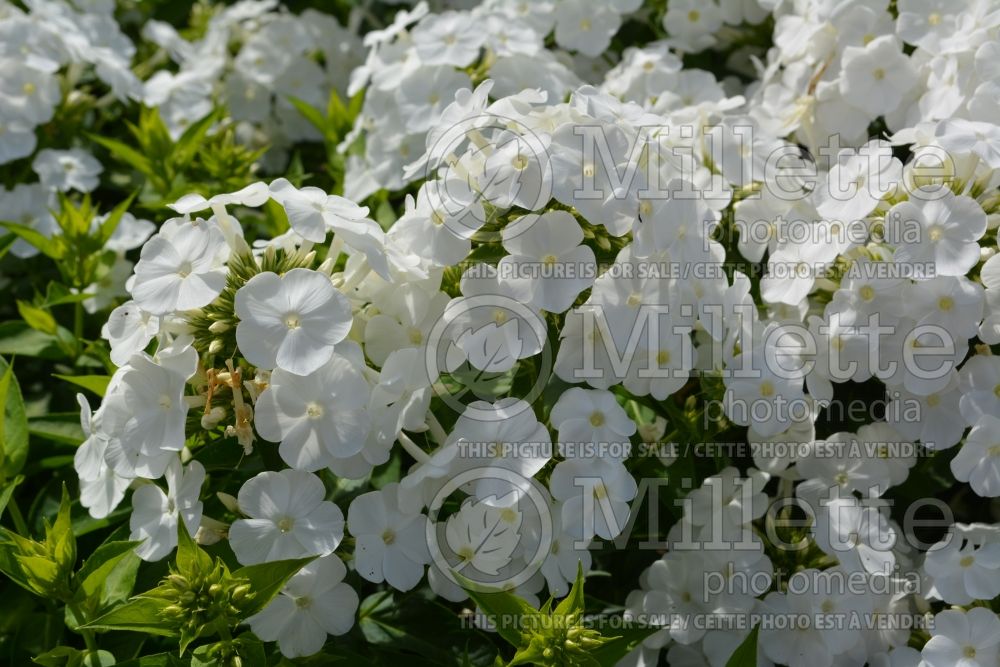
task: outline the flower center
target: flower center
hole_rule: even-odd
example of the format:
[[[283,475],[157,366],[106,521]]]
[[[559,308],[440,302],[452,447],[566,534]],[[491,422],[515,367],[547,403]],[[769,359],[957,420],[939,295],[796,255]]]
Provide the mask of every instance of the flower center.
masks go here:
[[[928,406],[933,408],[939,406],[941,398],[936,394],[931,394],[933,395],[928,396],[926,400]]]
[[[158,400],[158,405],[161,410],[166,411],[170,410],[172,407],[172,400],[169,396],[165,394],[161,394]]]
[[[558,260],[556,256],[552,254],[546,254],[542,259],[543,264],[549,267],[554,266]]]
[[[973,556],[969,555],[962,558],[959,563],[962,568],[968,568],[974,564],[975,560]]]
[[[440,226],[444,224],[445,220],[441,213],[435,210],[432,213],[430,217],[433,224],[437,226]]]
[[[994,388],[993,392],[995,396],[999,399],[1000,399],[1000,384],[997,384]]]
[[[307,404],[306,410],[306,414],[309,419],[318,419],[323,416],[324,410],[322,406],[316,402],[311,402]]]
[[[987,451],[990,456],[996,457],[1000,457],[1000,443],[998,443],[989,448]]]
[[[608,497],[608,492],[606,487],[603,482],[599,482],[595,484],[593,490],[593,494],[594,498],[600,500]]]
[[[695,23],[700,20],[700,12],[697,10],[692,10],[688,13],[687,17],[690,22]]]
[[[835,606],[833,602],[829,600],[825,600],[821,605],[821,609],[823,612],[828,614],[833,612],[835,610]]]
[[[408,338],[410,342],[416,345],[422,344],[423,337],[422,333],[419,329],[415,328],[410,328],[408,332]]]
[[[970,646],[965,646],[963,650],[963,654],[966,658],[971,659],[975,659],[977,652],[974,646],[968,645]]]
[[[516,170],[520,171],[526,168],[529,164],[529,160],[522,154],[518,153],[511,162],[511,164]]]
[[[296,313],[288,313],[284,318],[284,323],[289,330],[292,330],[300,328],[301,324],[300,316]]]
[[[876,81],[880,81],[884,79],[886,74],[884,68],[876,68],[872,73],[873,77]]]
[[[295,598],[295,603],[298,608],[303,609],[308,609],[312,604],[312,599],[308,596],[303,596]]]
[[[954,300],[950,297],[946,296],[939,299],[938,304],[939,309],[946,312],[951,311],[954,306]]]
[[[942,18],[940,14],[936,12],[929,14],[927,21],[930,26],[936,26],[940,24]]]
[[[580,30],[584,32],[590,31],[592,27],[591,21],[585,18],[580,20]]]
[[[841,471],[842,472],[837,473],[834,479],[836,483],[840,486],[844,486],[848,483],[849,479],[849,475],[845,472]]]
[[[177,271],[177,275],[183,278],[188,277],[192,271],[193,267],[190,261],[185,261],[180,264]]]
[[[928,236],[930,240],[935,242],[940,240],[943,236],[943,231],[941,227],[937,225],[934,225],[929,228],[928,232]]]
[[[656,360],[658,365],[663,366],[669,363],[671,359],[670,354],[668,350],[661,350],[657,352]]]
[[[760,384],[759,390],[760,396],[765,397],[772,397],[775,393],[775,389],[773,385],[770,381],[765,381]]]
[[[37,89],[35,84],[31,82],[28,82],[23,85],[22,89],[25,95],[30,96],[34,94]]]
[[[602,412],[598,411],[594,411],[589,417],[589,423],[594,427],[598,427],[602,426],[605,422],[605,417]]]
[[[493,315],[493,319],[496,324],[500,325],[507,321],[507,314],[505,310],[500,309],[496,309]]]
[[[387,529],[383,532],[381,537],[385,545],[390,545],[394,543],[396,536],[394,532],[390,529]]]
[[[873,300],[875,296],[875,291],[873,287],[869,285],[863,285],[859,290],[859,294],[863,301],[869,302]]]
[[[294,519],[288,517],[284,517],[277,522],[277,526],[282,533],[287,533],[291,531],[294,527]]]

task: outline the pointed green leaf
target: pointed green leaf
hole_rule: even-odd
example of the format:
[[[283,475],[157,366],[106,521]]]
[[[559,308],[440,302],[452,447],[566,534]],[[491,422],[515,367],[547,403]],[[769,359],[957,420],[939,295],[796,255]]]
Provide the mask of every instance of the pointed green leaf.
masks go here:
[[[101,224],[98,236],[100,242],[102,246],[109,240],[117,228],[123,216],[130,207],[137,194],[134,191],[130,196],[115,207]]]
[[[0,226],[4,227],[37,249],[48,257],[55,260],[59,260],[63,258],[65,254],[65,248],[58,237],[48,237],[32,228],[27,226],[9,222],[0,222]]]
[[[247,579],[253,594],[252,598],[242,606],[241,610],[245,618],[262,610],[280,591],[288,580],[304,566],[313,560],[313,558],[296,559],[277,561],[242,567],[232,573],[232,577]]]
[[[76,541],[72,526],[71,511],[71,500],[65,483],[63,483],[61,503],[55,520],[51,526],[46,525],[46,547],[59,569],[61,574],[68,576],[75,568],[76,556]]]
[[[458,573],[454,573],[457,580],[464,588],[470,597],[495,625],[498,632],[505,640],[516,647],[522,645],[522,636],[521,627],[532,627],[521,622],[523,616],[540,618],[541,614],[527,602],[518,596],[502,590],[484,591],[481,585],[467,579]]]
[[[606,643],[591,651],[591,655],[602,665],[615,665],[636,648],[641,642],[662,628],[655,626],[634,624],[636,625],[625,625],[615,630],[617,637],[609,638]]]
[[[161,611],[171,604],[166,600],[153,597],[137,596],[81,627],[97,630],[113,630],[141,632],[162,636],[173,637],[177,636],[172,623],[165,622],[161,616]]]
[[[189,534],[184,521],[178,521],[178,546],[175,558],[178,571],[182,573],[207,571],[213,567],[214,562],[211,556],[198,545]]]
[[[25,408],[16,378],[13,373],[13,366],[0,358],[0,367],[3,371],[0,381],[0,412],[0,479],[17,475],[23,468],[27,458],[28,442],[28,429]]]
[[[129,165],[145,176],[151,176],[153,172],[153,166],[149,159],[139,151],[123,142],[102,136],[93,134],[88,136],[91,140],[108,149],[114,158]]]
[[[569,593],[556,607],[553,613],[557,616],[582,616],[585,608],[584,581],[584,576],[582,562],[578,561],[578,569],[575,582]]]
[[[76,575],[79,589],[85,597],[95,597],[98,602],[103,604],[124,600],[131,594],[131,590],[140,561],[134,552],[135,546],[139,545],[140,541],[114,541],[104,543],[93,552]]]
[[[314,126],[324,137],[328,135],[328,128],[329,124],[327,119],[320,110],[314,107],[308,103],[298,98],[290,96],[288,100],[302,116]]]
[[[17,305],[18,311],[23,320],[33,329],[37,330],[50,335],[54,335],[57,330],[57,324],[54,318],[47,310],[37,307],[30,303],[22,300],[17,300]]]
[[[737,648],[726,664],[726,667],[756,667],[757,649],[757,645],[759,630],[759,625],[755,625],[751,632]]]
[[[53,376],[88,390],[102,397],[104,396],[108,385],[112,376],[104,375],[84,375],[74,376],[58,374],[53,374]]]
[[[12,496],[15,489],[24,479],[24,475],[17,475],[14,479],[7,482],[0,489],[0,516],[1,516]]]

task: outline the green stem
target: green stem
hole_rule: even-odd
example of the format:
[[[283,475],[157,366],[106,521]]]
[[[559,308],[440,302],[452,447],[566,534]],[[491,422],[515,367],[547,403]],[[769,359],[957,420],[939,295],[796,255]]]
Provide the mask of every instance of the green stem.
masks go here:
[[[30,538],[30,534],[27,525],[16,501],[12,496],[8,503],[7,509],[13,521],[17,533],[23,537]]]
[[[88,652],[95,653],[99,650],[94,632],[79,626],[77,630],[83,637]],[[78,604],[74,603],[67,603],[67,608],[73,615],[80,626],[83,626],[87,621]]]
[[[82,303],[79,301],[75,303],[74,312],[74,337],[77,342],[78,350],[76,355],[81,357],[83,350],[84,309]]]

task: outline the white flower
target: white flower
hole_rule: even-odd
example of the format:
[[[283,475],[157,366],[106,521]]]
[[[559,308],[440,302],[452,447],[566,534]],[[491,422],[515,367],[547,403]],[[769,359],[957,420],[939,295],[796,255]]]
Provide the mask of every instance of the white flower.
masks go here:
[[[991,667],[996,664],[1000,639],[1000,620],[994,612],[986,608],[976,607],[967,612],[950,608],[935,615],[930,638],[921,651],[921,656],[926,667]]]
[[[142,540],[135,550],[142,560],[155,561],[162,559],[177,546],[178,519],[182,516],[187,532],[192,536],[197,532],[202,516],[202,503],[199,496],[206,472],[200,462],[192,461],[184,469],[176,456],[164,472],[168,490],[166,494],[155,484],[147,484],[138,488],[132,498],[133,511],[130,518],[131,540]]]
[[[991,600],[1000,594],[1000,542],[983,543],[972,538],[967,538],[957,531],[951,529],[944,539],[931,547],[925,555],[924,569],[933,579],[933,592],[948,604],[967,605],[976,600]]]
[[[325,273],[296,267],[281,276],[272,272],[266,272],[256,275],[240,288],[235,297],[235,311],[240,320],[236,330],[237,342],[242,353],[251,364],[266,369],[280,368],[296,375],[308,375],[323,366],[333,355],[334,347],[348,335],[352,322],[351,307],[346,297],[335,288]]]
[[[562,502],[561,517],[562,524],[569,534],[579,539],[588,540],[596,535],[605,539],[613,539],[619,535],[626,525],[630,510],[629,503],[637,494],[637,484],[622,463],[613,459],[575,458],[560,462],[553,470],[550,482],[550,490],[554,498]]]
[[[963,276],[980,261],[980,250],[977,242],[986,232],[987,221],[986,214],[975,200],[963,195],[957,196],[950,192],[933,198],[920,198],[921,190],[908,200],[895,205],[886,215],[886,235],[890,243],[895,243],[897,247],[893,261],[904,264],[934,264],[934,275],[945,276]]]
[[[555,40],[560,47],[577,51],[588,56],[598,56],[607,48],[613,35],[617,32],[622,20],[617,12],[605,2],[591,2],[587,0],[561,0],[555,5],[554,17],[556,21],[555,32]]]
[[[401,504],[397,496],[397,484],[392,483],[379,490],[360,495],[351,503],[348,514],[348,529],[356,539],[354,567],[363,578],[376,583],[385,581],[398,590],[405,591],[412,589],[422,578],[425,565],[432,561],[427,543],[427,520],[424,515],[413,511]]]
[[[269,187],[272,196],[281,203],[285,210],[292,228],[305,239],[315,242],[323,242],[329,230],[337,227],[354,228],[362,228],[369,211],[368,207],[361,207],[347,199],[334,195],[329,195],[319,188],[309,187],[298,189],[285,179],[281,178],[271,183]]]
[[[109,341],[111,348],[110,354],[112,362],[119,366],[124,366],[133,355],[144,350],[149,343],[159,332],[161,318],[145,311],[134,301],[129,301],[114,309],[109,316],[108,320],[102,328],[102,337]]]
[[[559,452],[563,457],[588,456],[582,448],[592,444],[610,444],[619,446],[623,457],[628,454],[629,439],[636,431],[636,424],[628,416],[610,391],[602,390],[589,390],[573,387],[566,390],[557,400],[550,413],[550,422],[558,430]]]
[[[979,496],[991,498],[1000,496],[1000,418],[993,415],[983,415],[971,430],[960,450],[950,464],[951,470],[957,480],[968,483]]]
[[[597,274],[595,255],[589,246],[581,245],[584,238],[583,231],[572,215],[565,211],[551,211],[538,215],[532,214],[526,215],[507,225],[502,232],[504,248],[512,254],[499,260],[498,272],[514,290],[528,295],[531,306],[553,313],[561,313],[569,308],[580,292],[592,285]]]
[[[215,299],[223,290],[226,283],[227,269],[225,265],[230,251],[220,230],[202,221],[183,223],[160,232],[144,245],[135,268],[135,277],[131,289],[132,296],[144,310],[157,315],[203,307]]]
[[[819,506],[814,508],[816,516],[814,535],[815,542],[826,554],[835,558],[846,571],[867,573],[873,576],[891,577],[895,563],[895,556],[891,549],[895,545],[896,535],[889,523],[876,506],[866,505],[852,496],[821,502]]]
[[[242,486],[238,495],[239,508],[251,518],[236,520],[229,529],[230,544],[239,562],[245,565],[318,555],[322,556],[332,553],[343,538],[344,518],[340,509],[331,502],[323,500],[325,493],[324,485],[318,477],[308,472],[288,469],[280,471],[266,471],[253,477]]]
[[[979,354],[968,359],[959,372],[959,388],[962,394],[959,405],[961,414],[968,425],[972,425],[985,415],[1000,415],[1000,357]]]
[[[431,65],[450,65],[456,67],[466,67],[476,59],[486,38],[486,34],[471,14],[464,12],[449,11],[439,14],[432,14],[420,21],[412,30],[413,45],[420,62]]]
[[[367,409],[370,390],[367,382],[352,362],[335,353],[326,363],[308,375],[301,376],[279,368],[272,373],[269,385],[260,395],[255,406],[255,423],[260,436],[272,442],[280,442],[279,453],[284,461],[294,469],[314,471],[329,465],[331,457],[346,458],[359,453],[365,445],[371,425]]]
[[[264,641],[277,641],[280,652],[288,659],[311,655],[321,650],[329,634],[337,636],[345,634],[354,624],[359,598],[353,588],[343,581],[348,570],[336,555],[331,554],[307,564],[288,581],[280,593],[260,612],[246,620],[254,634]]]
[[[884,35],[873,40],[863,47],[849,46],[844,49],[839,91],[850,104],[861,109],[873,117],[887,114],[896,110],[918,83],[917,75],[908,57],[903,53],[901,44],[895,36]]]
[[[45,186],[64,192],[71,190],[82,192],[89,192],[95,189],[99,182],[99,176],[103,171],[103,166],[89,153],[80,149],[61,151],[50,149],[42,149],[34,159],[32,167]]]
[[[118,436],[110,442],[107,457],[109,463],[120,476],[159,479],[176,453],[183,449],[185,441],[185,424],[188,408],[184,395],[187,379],[193,375],[197,356],[190,347],[179,359],[171,360],[162,359],[157,363],[145,354],[135,355],[130,361],[128,369],[121,378],[120,397],[126,421]]]

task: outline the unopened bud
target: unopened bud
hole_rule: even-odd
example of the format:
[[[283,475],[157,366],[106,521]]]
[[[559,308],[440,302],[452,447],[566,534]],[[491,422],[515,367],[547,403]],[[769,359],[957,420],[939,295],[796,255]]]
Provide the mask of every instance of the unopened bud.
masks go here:
[[[221,320],[213,323],[208,327],[209,331],[214,334],[220,334],[228,331],[231,327],[229,323]]]
[[[224,344],[221,339],[214,339],[209,345],[208,350],[209,354],[217,354],[222,351]]]
[[[220,406],[214,406],[210,411],[202,416],[201,421],[201,425],[204,430],[213,430],[226,416],[226,410]]]

